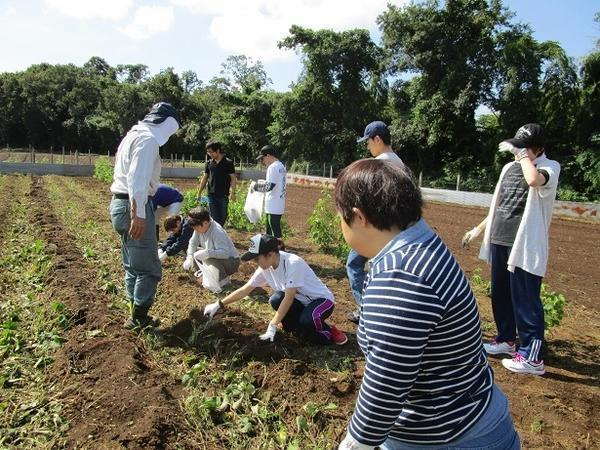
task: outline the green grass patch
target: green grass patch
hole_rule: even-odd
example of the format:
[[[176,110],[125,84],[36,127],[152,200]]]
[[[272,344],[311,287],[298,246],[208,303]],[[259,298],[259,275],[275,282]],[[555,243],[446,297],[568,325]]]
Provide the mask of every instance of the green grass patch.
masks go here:
[[[27,217],[28,207],[18,202],[12,205],[10,212],[10,227],[4,230],[0,251],[0,297],[4,298],[0,306],[0,448],[55,448],[61,446],[61,435],[69,426],[62,414],[62,405],[52,397],[55,380],[49,379],[48,372],[53,362],[54,353],[64,342],[63,332],[70,326],[71,321],[63,303],[58,299],[49,297],[46,282],[53,269],[53,262],[43,241],[35,238],[36,233]],[[29,179],[19,177],[13,180],[17,190],[14,199],[24,198],[24,194],[29,186]]]

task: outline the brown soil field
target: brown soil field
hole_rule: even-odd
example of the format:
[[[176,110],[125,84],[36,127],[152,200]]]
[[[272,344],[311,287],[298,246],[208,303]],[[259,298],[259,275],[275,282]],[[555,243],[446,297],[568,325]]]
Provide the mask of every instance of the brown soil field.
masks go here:
[[[33,220],[39,224],[40,238],[52,246],[55,267],[51,286],[75,314],[76,323],[68,332],[64,346],[57,351],[51,377],[60,380],[61,389],[58,395],[65,407],[70,426],[66,434],[67,448],[126,448],[130,449],[225,448],[206,445],[194,438],[181,406],[183,387],[162,364],[154,359],[144,340],[122,329],[123,312],[112,307],[107,295],[95,282],[97,268],[76,249],[77,232],[69,231],[50,205],[46,177],[35,178],[28,199]],[[363,360],[356,343],[354,325],[345,318],[354,306],[342,263],[333,257],[320,253],[308,238],[306,221],[320,195],[319,189],[290,185],[285,218],[294,234],[286,240],[287,250],[302,255],[334,293],[338,304],[330,321],[348,333],[351,342],[342,347],[328,349],[325,353],[285,333],[279,333],[275,343],[264,345],[256,336],[264,331],[268,318],[258,321],[245,309],[233,306],[215,320],[207,322],[201,313],[203,306],[216,298],[198,287],[191,276],[180,268],[182,261],[167,261],[153,313],[161,317],[167,349],[183,349],[185,356],[219,355],[219,348],[238,348],[237,358],[252,370],[252,362],[260,363],[253,375],[254,383],[279,403],[282,416],[292,421],[306,402],[334,402],[339,408],[325,417],[329,424],[331,448],[336,448],[352,412],[362,377]],[[548,353],[545,359],[547,374],[541,377],[513,374],[502,368],[499,359],[490,358],[498,384],[508,396],[513,417],[524,449],[600,449],[600,320],[598,316],[600,291],[600,226],[573,220],[554,219],[551,229],[550,265],[545,281],[551,289],[565,295],[568,301],[562,323],[548,333]],[[481,268],[483,278],[489,279],[489,271],[484,262],[478,259],[478,242],[463,250],[460,243],[463,234],[482,220],[486,213],[483,209],[431,203],[425,207],[425,218],[447,243],[468,275]],[[110,223],[107,208],[110,198],[108,187],[93,179],[75,179],[75,188],[64,187],[68,194],[93,219],[108,229]],[[494,333],[490,301],[484,294],[477,294],[486,339]],[[252,263],[244,263],[232,280],[235,287],[240,286],[254,270]],[[347,377],[333,377],[330,368],[349,360],[355,364]],[[245,248],[251,233],[230,230],[238,250]],[[119,244],[114,235],[106,238],[106,247],[118,257]],[[169,180],[181,190],[196,186],[191,181]],[[100,338],[88,339],[97,330],[103,330]],[[257,302],[264,301],[265,296],[258,295]],[[8,219],[0,212],[0,222]],[[194,334],[203,329],[200,339]]]

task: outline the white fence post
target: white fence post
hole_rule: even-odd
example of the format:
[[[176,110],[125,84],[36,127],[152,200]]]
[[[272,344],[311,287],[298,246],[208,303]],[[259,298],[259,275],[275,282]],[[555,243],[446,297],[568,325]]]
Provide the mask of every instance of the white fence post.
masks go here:
[[[333,178],[333,168],[331,164],[330,166],[330,171],[329,178]]]
[[[421,186],[422,188],[422,177],[423,175],[422,170],[419,174],[418,184],[420,188]]]
[[[460,174],[458,174],[457,177],[456,187],[456,191],[459,191],[460,189]]]

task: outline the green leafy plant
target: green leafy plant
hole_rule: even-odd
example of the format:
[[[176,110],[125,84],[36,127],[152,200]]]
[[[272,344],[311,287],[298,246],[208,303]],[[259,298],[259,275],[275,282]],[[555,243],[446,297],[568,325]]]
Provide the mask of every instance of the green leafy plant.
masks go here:
[[[183,204],[181,210],[181,215],[186,216],[189,211],[195,207],[199,206],[197,198],[197,189],[189,189],[184,192],[184,197]],[[208,206],[206,203],[200,205],[206,207]]]
[[[308,220],[309,228],[309,234],[312,241],[319,246],[319,249],[325,253],[334,255],[340,260],[345,261],[349,252],[350,248],[344,240],[341,230],[340,219],[335,210],[332,199],[331,194],[328,190],[324,190]]]
[[[112,166],[109,158],[105,156],[97,158],[95,162],[94,177],[101,181],[105,183],[111,183],[113,179],[113,166]]]
[[[564,316],[564,308],[566,301],[564,295],[551,291],[545,283],[542,283],[541,292],[541,296],[544,312],[544,319],[545,331],[560,324]]]
[[[489,296],[491,295],[491,282],[484,279],[482,275],[482,271],[480,268],[476,268],[473,272],[471,276],[471,282],[473,286],[484,290],[485,294]]]

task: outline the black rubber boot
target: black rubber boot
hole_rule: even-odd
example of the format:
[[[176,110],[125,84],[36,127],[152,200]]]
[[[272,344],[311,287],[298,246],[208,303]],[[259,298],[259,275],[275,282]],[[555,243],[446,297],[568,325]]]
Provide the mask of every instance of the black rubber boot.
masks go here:
[[[140,306],[134,304],[132,309],[132,313],[130,318],[125,322],[124,327],[131,330],[142,330],[148,327],[152,327],[153,328],[158,326],[160,322],[152,317],[148,315],[149,308]]]

